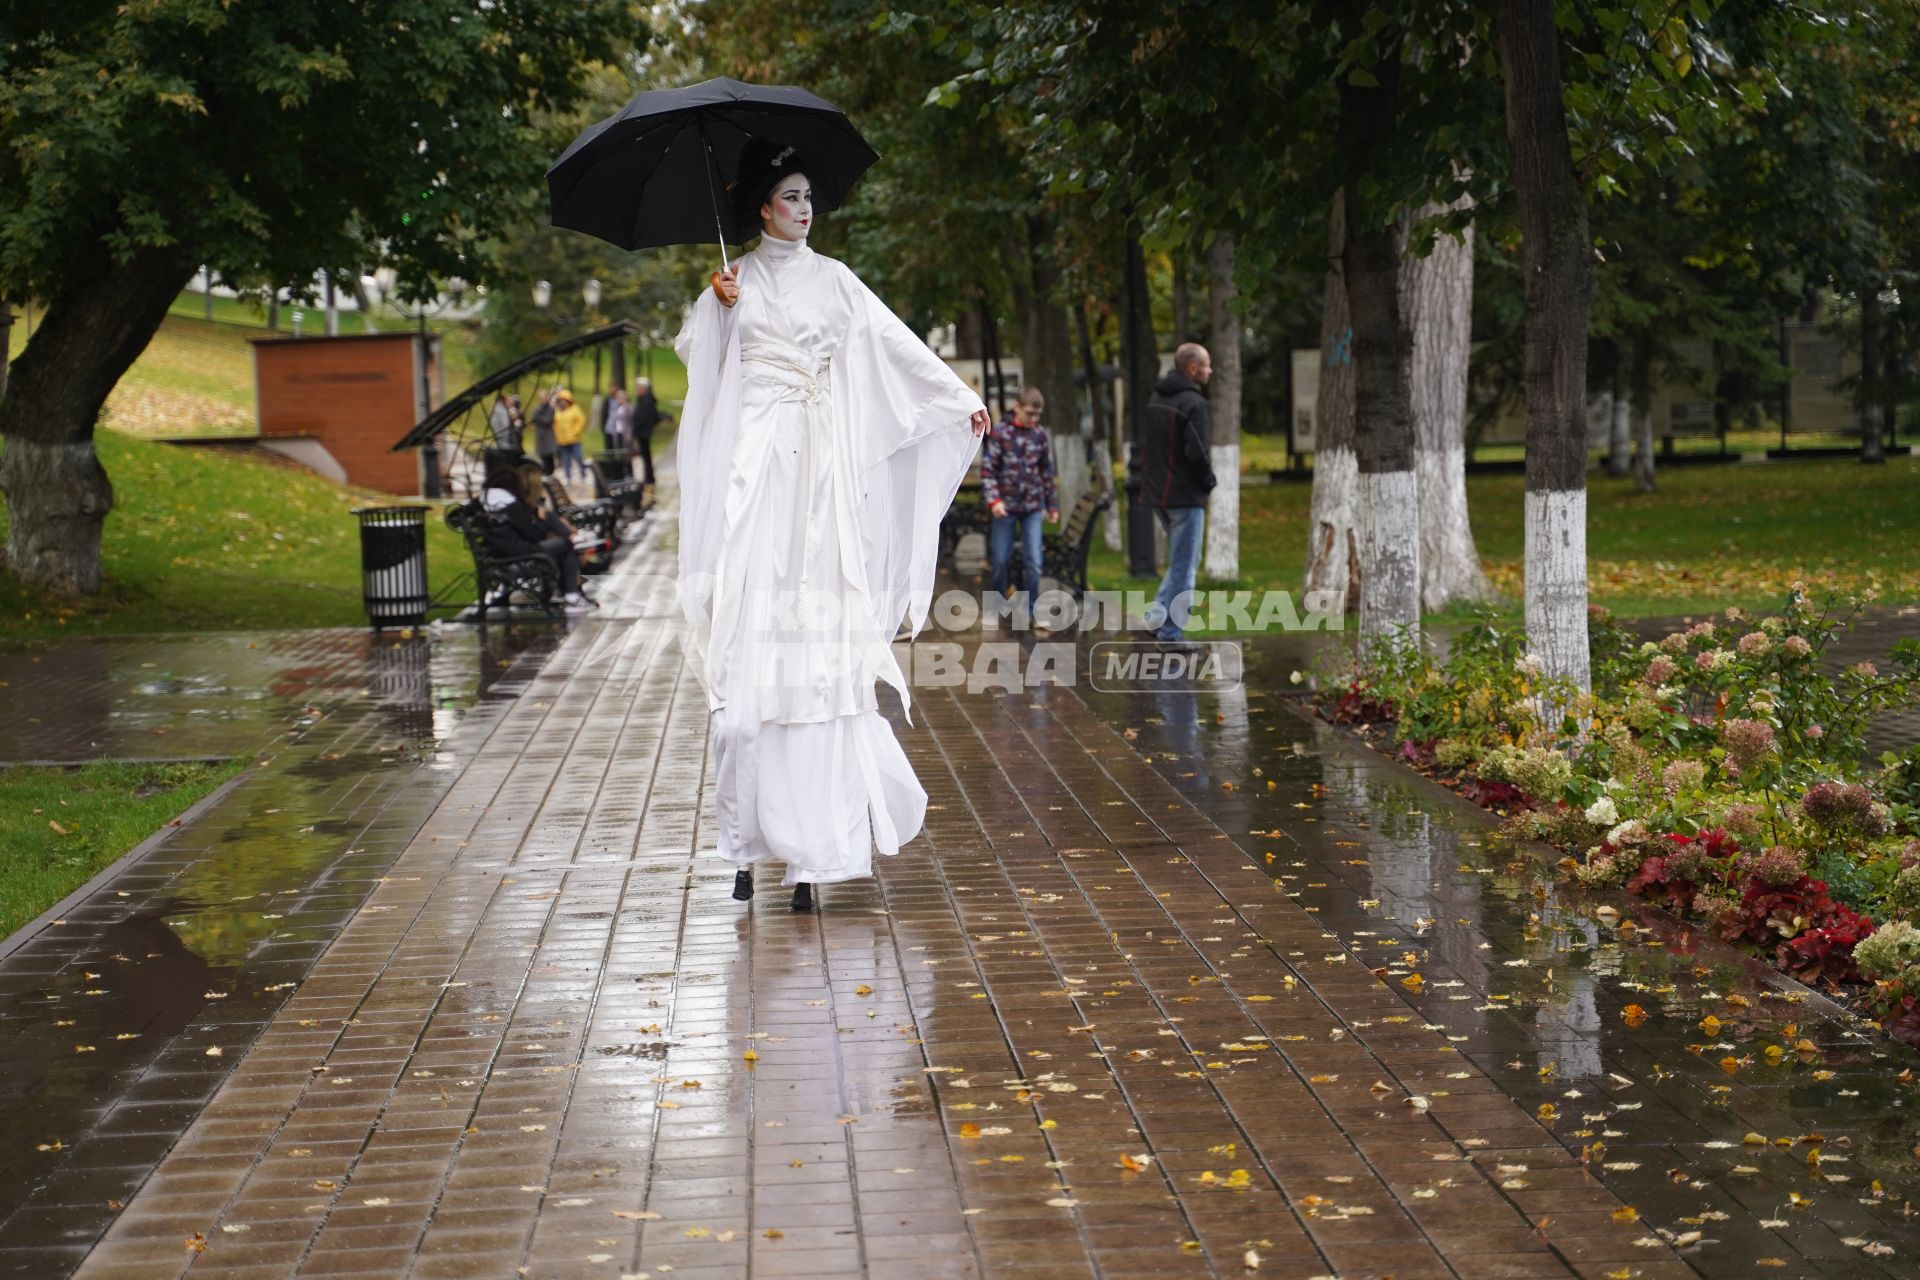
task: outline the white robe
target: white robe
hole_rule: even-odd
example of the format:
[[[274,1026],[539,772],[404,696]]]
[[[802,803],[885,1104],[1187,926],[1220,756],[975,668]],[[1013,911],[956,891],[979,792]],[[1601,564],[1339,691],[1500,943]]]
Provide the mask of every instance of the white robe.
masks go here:
[[[690,378],[675,450],[681,491],[680,596],[708,694],[715,738],[717,849],[739,865],[774,856],[786,862],[785,882],[829,883],[870,875],[873,847],[892,855],[922,827],[927,798],[877,704],[875,678],[892,683],[911,717],[908,684],[890,648],[904,615],[916,634],[930,606],[940,523],[977,448],[968,420],[982,405],[978,397],[844,265],[793,242],[767,239],[739,260],[741,295],[732,309],[704,291],[675,343]]]

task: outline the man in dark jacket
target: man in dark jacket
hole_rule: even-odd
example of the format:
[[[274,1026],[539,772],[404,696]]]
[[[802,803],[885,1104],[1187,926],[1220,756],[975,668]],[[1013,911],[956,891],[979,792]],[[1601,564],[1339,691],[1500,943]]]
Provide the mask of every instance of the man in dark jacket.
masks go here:
[[[1217,481],[1212,467],[1210,406],[1200,390],[1211,377],[1210,354],[1200,344],[1186,343],[1175,350],[1174,369],[1160,381],[1149,403],[1140,451],[1141,484],[1140,501],[1153,508],[1168,533],[1169,565],[1155,598],[1166,614],[1154,634],[1164,643],[1178,643],[1184,631],[1172,612],[1180,595],[1193,592],[1201,548],[1206,502]]]
[[[656,484],[651,445],[653,434],[663,418],[649,379],[643,377],[636,380],[631,406],[631,447],[637,450],[642,466],[643,484],[650,486]]]

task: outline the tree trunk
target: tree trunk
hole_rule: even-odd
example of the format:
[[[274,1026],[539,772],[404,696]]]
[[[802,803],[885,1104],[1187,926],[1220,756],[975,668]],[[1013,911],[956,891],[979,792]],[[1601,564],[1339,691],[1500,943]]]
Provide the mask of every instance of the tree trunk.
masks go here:
[[[1079,392],[1074,376],[1074,343],[1067,308],[1058,300],[1061,286],[1053,249],[1054,229],[1050,215],[1035,212],[1027,217],[1031,285],[1024,299],[1022,351],[1025,383],[1037,386],[1045,397],[1047,426],[1054,458],[1059,505],[1064,515],[1091,486],[1091,442],[1081,426]]]
[[[1212,424],[1211,459],[1218,483],[1209,497],[1205,531],[1204,572],[1211,577],[1231,581],[1239,577],[1240,439],[1243,383],[1242,320],[1235,307],[1237,297],[1235,240],[1230,232],[1217,233],[1208,247],[1210,327],[1213,372],[1208,392]]]
[[[1098,491],[1111,495],[1115,493],[1110,405],[1094,356],[1084,297],[1076,302],[1073,313],[1092,424],[1092,462]],[[1114,502],[1104,513],[1102,521],[1102,540],[1109,550],[1118,551],[1122,547],[1118,503]]]
[[[1606,465],[1607,474],[1614,478],[1626,478],[1631,472],[1634,425],[1628,381],[1627,358],[1623,344],[1617,338],[1608,340],[1607,348],[1612,358],[1611,375],[1609,444]]]
[[[126,263],[103,262],[92,271],[70,278],[62,292],[49,301],[44,317],[13,366],[0,405],[0,487],[9,507],[7,565],[23,582],[39,588],[81,594],[96,592],[101,586],[100,538],[105,517],[112,504],[112,488],[93,450],[93,431],[107,396],[158,329],[170,305],[192,277],[196,264],[177,248],[142,250]]]
[[[1355,453],[1357,461],[1361,568],[1359,631],[1361,644],[1417,644],[1421,585],[1418,499],[1410,383],[1412,336],[1400,298],[1399,275],[1405,244],[1405,220],[1386,218],[1387,209],[1370,206],[1365,198],[1369,161],[1391,143],[1396,124],[1399,40],[1390,41],[1377,65],[1378,85],[1365,87],[1341,83],[1339,143],[1351,165],[1344,188],[1346,238],[1342,263],[1352,324],[1355,373]]]
[[[335,277],[335,273],[331,270],[324,272],[324,332],[328,337],[337,336],[339,331],[339,315]]]
[[[1883,450],[1898,444],[1900,397],[1900,391],[1904,361],[1901,349],[1895,342],[1895,333],[1890,330],[1882,335],[1883,360],[1881,386],[1881,419]]]
[[[1653,377],[1653,347],[1651,335],[1643,333],[1635,339],[1632,358],[1631,391],[1632,412],[1637,426],[1633,473],[1636,489],[1643,494],[1654,491],[1657,484],[1654,445]]]
[[[1153,327],[1147,279],[1138,225],[1129,225],[1125,248],[1125,303],[1121,311],[1123,331],[1123,360],[1130,447],[1128,462],[1130,487],[1139,485],[1138,462],[1149,400],[1158,379],[1157,339]],[[1127,527],[1129,571],[1133,577],[1152,577],[1157,571],[1155,531],[1159,524],[1145,504],[1130,501]]]
[[[360,315],[363,332],[376,335],[380,332],[371,300],[357,272],[348,276],[346,286],[355,303]]]
[[[1304,588],[1308,597],[1320,596],[1337,615],[1357,610],[1360,597],[1357,514],[1357,466],[1354,453],[1354,368],[1351,353],[1352,332],[1341,265],[1345,241],[1343,197],[1336,192],[1330,214],[1328,269],[1324,286],[1320,346],[1321,358],[1315,408],[1314,454],[1308,559]]]
[[[10,333],[14,320],[12,305],[10,301],[0,300],[0,400],[4,399],[11,360]]]
[[[1182,343],[1193,340],[1191,324],[1191,301],[1188,275],[1181,255],[1177,251],[1172,258],[1172,295],[1173,341],[1176,346]]]
[[[1504,82],[1511,169],[1523,238],[1525,427],[1526,455],[1525,614],[1529,644],[1550,677],[1568,680],[1582,692],[1591,688],[1587,608],[1586,521],[1586,347],[1594,278],[1585,192],[1573,168],[1565,116],[1558,36],[1550,0],[1500,0],[1494,20]]]
[[[1860,461],[1864,464],[1880,464],[1886,461],[1880,419],[1881,398],[1879,394],[1881,319],[1880,280],[1875,276],[1866,282],[1861,292],[1861,354],[1859,384],[1860,426],[1862,440]]]
[[[1471,528],[1465,485],[1465,434],[1474,275],[1474,228],[1469,224],[1461,240],[1442,234],[1426,258],[1407,257],[1400,270],[1403,304],[1412,325],[1411,402],[1415,437],[1422,608],[1436,611],[1457,600],[1483,600],[1494,594],[1480,563]],[[1447,212],[1447,207],[1429,203],[1415,217],[1424,218]]]

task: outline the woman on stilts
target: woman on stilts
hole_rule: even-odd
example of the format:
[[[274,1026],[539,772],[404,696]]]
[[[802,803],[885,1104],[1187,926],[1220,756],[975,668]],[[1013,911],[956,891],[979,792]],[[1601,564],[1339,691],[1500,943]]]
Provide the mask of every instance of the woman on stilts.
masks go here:
[[[738,866],[733,897],[752,897],[754,863],[778,857],[797,912],[814,908],[812,887],[871,875],[873,848],[892,856],[921,829],[928,798],[877,705],[876,679],[892,684],[911,718],[907,681],[890,649],[903,617],[917,633],[930,605],[941,520],[990,421],[981,400],[841,262],[813,253],[806,243],[814,209],[804,159],[792,148],[753,143],[729,192],[741,225],[762,227],[759,246],[713,277],[675,343],[688,371],[688,393],[675,446],[681,492],[680,595],[704,678],[715,737],[717,851]]]

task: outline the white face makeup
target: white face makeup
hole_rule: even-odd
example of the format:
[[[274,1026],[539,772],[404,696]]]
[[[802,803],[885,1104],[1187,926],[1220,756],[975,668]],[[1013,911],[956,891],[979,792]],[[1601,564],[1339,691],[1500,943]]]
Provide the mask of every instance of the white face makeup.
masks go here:
[[[794,174],[783,178],[770,194],[762,210],[763,226],[767,233],[784,240],[803,240],[807,236],[813,216],[811,185],[804,175]]]

